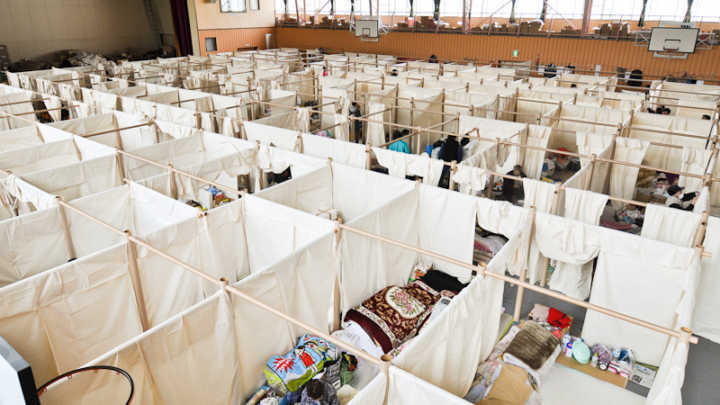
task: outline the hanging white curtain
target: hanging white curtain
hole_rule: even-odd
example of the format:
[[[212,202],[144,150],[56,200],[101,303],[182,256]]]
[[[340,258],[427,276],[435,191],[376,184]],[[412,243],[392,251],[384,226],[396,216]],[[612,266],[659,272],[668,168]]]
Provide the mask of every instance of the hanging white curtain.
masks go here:
[[[639,168],[616,163],[612,165],[610,177],[610,196],[631,200],[634,196]],[[649,142],[626,138],[616,138],[614,160],[636,164],[641,164],[649,146]],[[617,208],[622,207],[623,203],[615,201],[612,202],[613,206]]]
[[[699,252],[605,228],[600,228],[598,234],[602,245],[594,278],[590,302],[668,328],[687,326],[690,322],[685,313],[694,306],[696,282],[699,265]],[[632,347],[638,361],[650,364],[660,364],[668,340],[666,335],[607,316],[595,311],[588,311],[581,336],[588,342],[600,342],[616,347]]]
[[[452,178],[455,183],[458,184],[459,192],[467,194],[476,194],[484,190],[487,184],[488,178],[486,170],[481,168],[468,166],[464,164],[459,164]]]
[[[558,261],[549,283],[550,288],[554,289],[574,298],[585,299],[589,296],[593,264],[590,260],[582,264],[576,264],[565,261]],[[588,191],[565,188],[565,208],[564,217],[582,222],[589,225],[597,225],[603,210],[609,198],[605,195]]]
[[[381,122],[367,122],[367,144],[371,146],[378,146],[385,143],[385,135],[383,125]],[[368,117],[370,121],[384,121],[384,114],[380,114],[380,112],[386,109],[384,103],[372,102],[372,101],[368,103]]]
[[[681,172],[700,175],[700,176],[704,175],[713,153],[713,150],[701,150],[685,147],[683,147]],[[703,178],[684,176],[681,175],[678,182],[679,185],[685,187],[685,192],[699,192],[703,186]]]
[[[641,234],[641,236],[651,239],[666,242],[685,247],[692,247],[695,235],[699,227],[702,218],[701,215],[688,211],[653,204],[649,204],[646,209]]]
[[[525,157],[523,165],[523,169],[528,178],[539,179],[541,175],[546,151],[542,150],[531,149],[527,148],[525,152]],[[527,138],[527,145],[542,148],[547,148],[552,128],[534,125],[530,125],[529,128]]]
[[[524,200],[524,208],[535,207],[537,213],[550,213],[553,209],[553,201],[556,194],[556,185],[532,179],[523,178]],[[540,252],[535,242],[534,237],[530,247],[528,263],[528,277],[531,283],[541,280],[543,272],[547,272],[546,259]]]
[[[720,291],[720,257],[720,219],[715,217],[710,217],[707,226],[705,237],[703,244],[704,249],[712,255],[711,257],[703,257],[698,291],[697,304],[694,312],[693,325],[692,329],[701,336],[711,340],[716,343],[720,343],[720,319],[717,312],[720,305],[720,296],[717,291]]]

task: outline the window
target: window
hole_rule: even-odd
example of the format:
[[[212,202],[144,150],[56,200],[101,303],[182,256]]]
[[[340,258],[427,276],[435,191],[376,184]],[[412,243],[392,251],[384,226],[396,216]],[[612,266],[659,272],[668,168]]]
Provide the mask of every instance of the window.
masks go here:
[[[584,11],[584,0],[548,0],[547,18],[558,19],[564,18],[569,19],[582,19]]]
[[[247,10],[246,4],[246,0],[220,0],[220,11],[228,13],[239,12],[246,12]]]
[[[642,9],[643,1],[641,0],[598,0],[593,2],[591,13],[591,19],[606,20],[638,20]]]
[[[695,0],[693,4],[692,13],[692,21],[711,22],[716,22],[720,21],[720,2],[717,0]]]
[[[205,41],[206,52],[213,52],[217,51],[217,42],[216,37],[207,37],[206,36]]]
[[[250,10],[259,10],[260,8],[259,0],[249,0],[249,6]]]

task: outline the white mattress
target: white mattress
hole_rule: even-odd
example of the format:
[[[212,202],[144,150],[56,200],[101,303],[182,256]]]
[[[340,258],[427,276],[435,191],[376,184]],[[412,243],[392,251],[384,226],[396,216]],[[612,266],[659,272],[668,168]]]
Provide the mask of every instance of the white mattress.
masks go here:
[[[556,364],[551,369],[550,373],[543,379],[540,389],[543,405],[575,405],[581,402],[585,405],[643,405],[647,399],[634,393],[562,365]],[[577,400],[582,397],[582,401]]]

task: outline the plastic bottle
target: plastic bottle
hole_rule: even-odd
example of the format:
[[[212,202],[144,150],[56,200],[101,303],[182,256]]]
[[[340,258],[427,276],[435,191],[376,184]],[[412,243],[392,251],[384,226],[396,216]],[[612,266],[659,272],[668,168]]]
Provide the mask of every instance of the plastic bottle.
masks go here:
[[[594,352],[591,359],[591,366],[595,368],[599,367],[598,366],[598,361],[599,357],[597,352]]]
[[[572,357],[573,340],[574,339],[570,338],[565,347],[565,356],[568,357]]]

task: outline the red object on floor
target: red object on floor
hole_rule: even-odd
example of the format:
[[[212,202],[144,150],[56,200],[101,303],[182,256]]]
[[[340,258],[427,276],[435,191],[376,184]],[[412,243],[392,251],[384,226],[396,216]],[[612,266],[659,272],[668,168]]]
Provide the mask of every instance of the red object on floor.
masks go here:
[[[551,307],[548,314],[548,323],[553,326],[558,327],[563,329],[569,326],[572,320],[564,313],[556,309]]]

